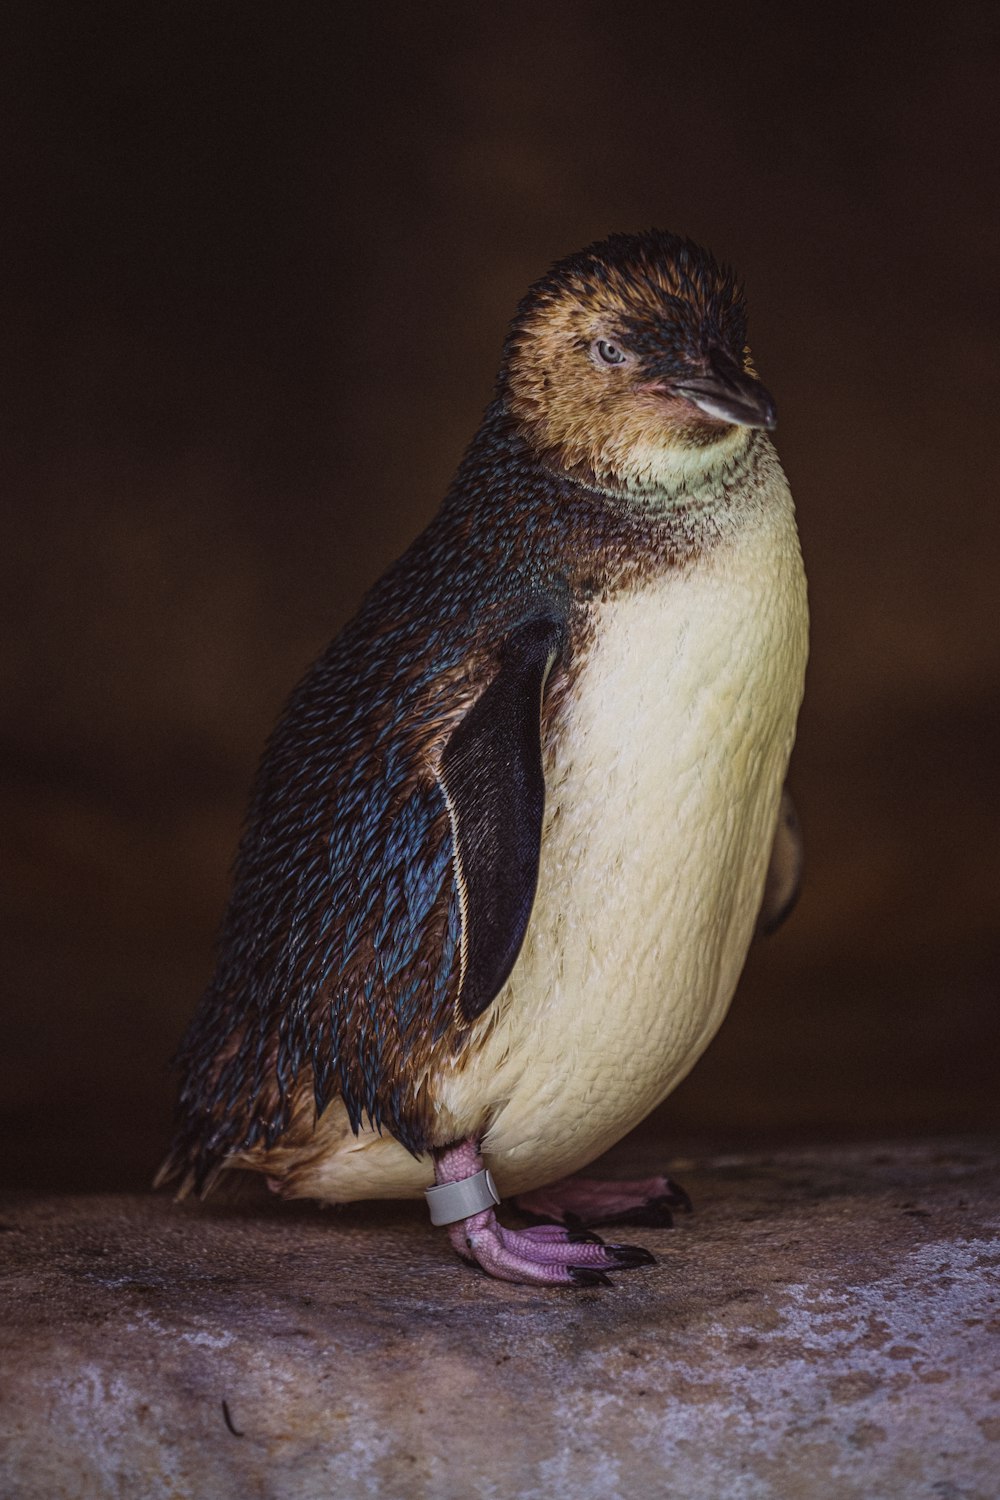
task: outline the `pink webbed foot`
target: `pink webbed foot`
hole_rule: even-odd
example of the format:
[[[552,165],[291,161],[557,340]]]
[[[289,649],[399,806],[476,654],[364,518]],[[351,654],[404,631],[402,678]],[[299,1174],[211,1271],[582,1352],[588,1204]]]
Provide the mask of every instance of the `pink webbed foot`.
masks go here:
[[[449,1237],[459,1254],[496,1278],[512,1282],[553,1286],[611,1285],[607,1272],[656,1263],[653,1255],[642,1247],[607,1243],[586,1231],[569,1229],[559,1225],[542,1224],[519,1230],[506,1229],[491,1208],[449,1227]]]
[[[598,1236],[580,1227],[542,1223],[518,1230],[508,1229],[498,1221],[493,1206],[485,1206],[448,1226],[449,1237],[458,1254],[499,1280],[547,1286],[576,1286],[611,1285],[606,1272],[656,1263],[651,1253],[639,1246],[606,1243]],[[467,1140],[436,1154],[436,1177],[437,1185],[462,1183],[485,1174],[477,1143]]]
[[[668,1177],[661,1175],[643,1179],[618,1182],[578,1177],[568,1177],[539,1190],[520,1195],[512,1201],[515,1207],[530,1218],[556,1222],[571,1227],[592,1227],[624,1223],[669,1228],[673,1222],[672,1209],[691,1211],[691,1201],[686,1191]]]

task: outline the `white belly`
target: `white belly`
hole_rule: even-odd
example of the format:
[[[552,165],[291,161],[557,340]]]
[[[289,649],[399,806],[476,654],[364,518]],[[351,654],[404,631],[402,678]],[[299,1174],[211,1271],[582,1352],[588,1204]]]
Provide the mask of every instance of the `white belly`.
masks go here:
[[[639,1122],[688,1072],[721,1023],[741,972],[758,913],[803,683],[807,632],[805,585],[789,496],[781,478],[769,498],[767,513],[745,522],[697,563],[599,607],[592,647],[576,683],[547,779],[547,801],[538,890],[523,949],[505,989],[477,1025],[466,1054],[431,1084],[440,1115],[452,1139],[485,1130],[483,1153],[505,1195],[542,1184],[584,1166]],[[392,1143],[363,1133],[328,1170],[331,1197],[417,1192],[431,1180],[431,1172]]]

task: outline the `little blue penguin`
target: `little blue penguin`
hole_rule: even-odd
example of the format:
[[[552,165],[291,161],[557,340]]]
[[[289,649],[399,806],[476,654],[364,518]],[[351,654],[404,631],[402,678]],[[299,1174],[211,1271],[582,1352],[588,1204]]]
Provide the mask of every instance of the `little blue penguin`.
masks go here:
[[[801,851],[785,783],[808,655],[806,587],[791,495],[770,438],[776,410],[748,351],[744,296],[732,272],[691,241],[660,231],[614,235],[558,262],[523,297],[507,335],[494,396],[436,517],[381,579],[292,696],[262,759],[239,853],[213,980],[181,1045],[177,1135],[158,1179],[204,1193],[225,1169],[260,1171],[279,1194],[334,1202],[422,1195],[461,1256],[502,1280],[556,1286],[592,1285],[653,1258],[642,1247],[605,1243],[590,1226],[666,1215],[687,1196],[666,1177],[612,1184],[573,1175],[625,1135],[685,1077],[723,1020],[755,932],[773,929],[795,899]],[[530,1222],[514,1230],[497,1219],[497,1204],[513,1197]]]

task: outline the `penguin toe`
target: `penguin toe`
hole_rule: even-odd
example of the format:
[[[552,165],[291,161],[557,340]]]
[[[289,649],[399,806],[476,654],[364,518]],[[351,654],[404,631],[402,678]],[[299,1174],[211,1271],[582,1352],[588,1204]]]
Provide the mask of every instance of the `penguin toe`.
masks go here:
[[[656,1257],[643,1246],[619,1244],[605,1247],[610,1251],[614,1253],[617,1263],[616,1269],[629,1269],[643,1265],[657,1265]]]
[[[553,1286],[610,1285],[607,1272],[628,1270],[656,1263],[652,1254],[640,1246],[605,1243],[600,1237],[585,1230],[568,1230],[562,1225],[540,1224],[517,1230],[509,1229],[500,1224],[493,1211],[488,1209],[451,1228],[451,1237],[456,1249],[466,1258],[472,1256],[480,1268],[497,1279],[518,1283]]]
[[[671,1200],[664,1194],[645,1203],[634,1206],[596,1221],[604,1227],[615,1225],[624,1225],[657,1228],[673,1228],[674,1218],[671,1208]]]
[[[647,1179],[614,1181],[570,1177],[543,1189],[520,1196],[514,1200],[514,1206],[533,1224],[560,1223],[575,1234],[591,1229],[624,1224],[658,1228],[672,1228],[676,1209],[691,1213],[692,1203],[687,1191],[663,1173]]]
[[[607,1273],[587,1268],[570,1266],[568,1271],[573,1284],[581,1287],[598,1286],[612,1287],[613,1283]]]

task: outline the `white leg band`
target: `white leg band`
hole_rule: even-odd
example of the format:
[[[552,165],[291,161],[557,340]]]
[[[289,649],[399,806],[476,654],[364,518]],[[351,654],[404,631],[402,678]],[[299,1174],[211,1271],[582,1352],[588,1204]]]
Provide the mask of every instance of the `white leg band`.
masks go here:
[[[432,1224],[440,1226],[452,1224],[495,1206],[501,1201],[490,1172],[485,1168],[472,1176],[450,1183],[440,1184],[425,1190]]]

